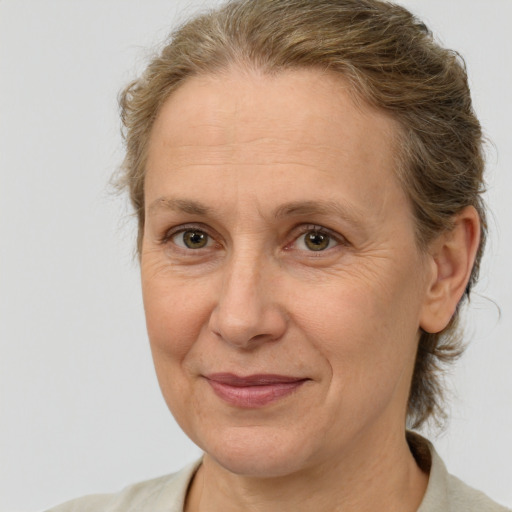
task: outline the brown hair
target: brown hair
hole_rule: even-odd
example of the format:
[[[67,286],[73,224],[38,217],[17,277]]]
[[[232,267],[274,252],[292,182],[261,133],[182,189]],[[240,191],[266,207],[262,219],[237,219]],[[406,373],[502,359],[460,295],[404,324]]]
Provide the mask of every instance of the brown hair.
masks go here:
[[[410,199],[416,217],[418,245],[423,249],[440,232],[451,229],[454,216],[467,205],[474,205],[480,216],[482,228],[480,245],[465,297],[476,281],[486,233],[485,211],[482,200],[484,166],[480,125],[473,111],[464,63],[459,55],[438,45],[425,25],[404,8],[381,0],[233,0],[217,9],[196,17],[176,30],[158,56],[153,59],[142,76],[128,85],[119,96],[126,148],[126,154],[121,173],[121,185],[127,187],[139,222],[138,247],[140,252],[144,225],[144,182],[147,145],[153,123],[163,103],[184,81],[195,75],[221,72],[235,65],[250,66],[267,73],[296,68],[316,68],[338,73],[348,80],[355,95],[375,107],[390,113],[401,125],[398,176]],[[409,426],[418,427],[429,418],[444,419],[443,402],[442,368],[462,353],[462,340],[456,328],[458,311],[442,333],[421,333],[407,410]]]

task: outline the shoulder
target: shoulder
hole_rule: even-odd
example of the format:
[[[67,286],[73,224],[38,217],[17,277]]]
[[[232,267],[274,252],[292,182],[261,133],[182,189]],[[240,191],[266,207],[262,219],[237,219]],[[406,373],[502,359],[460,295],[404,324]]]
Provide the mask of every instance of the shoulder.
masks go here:
[[[482,492],[472,488],[454,476],[448,474],[447,481],[447,486],[449,499],[451,507],[450,510],[456,511],[479,512],[510,512],[511,509],[505,507],[495,502]]]
[[[128,486],[119,493],[90,495],[67,502],[50,509],[45,512],[165,512],[182,512],[187,488],[201,461],[197,461],[179,472]]]
[[[446,466],[431,443],[417,434],[408,432],[408,441],[412,451],[420,467],[429,469],[429,480],[426,492],[420,507],[417,512],[437,512],[441,510],[445,512],[511,512],[511,510],[495,502],[482,492],[472,488],[454,476],[448,473]]]

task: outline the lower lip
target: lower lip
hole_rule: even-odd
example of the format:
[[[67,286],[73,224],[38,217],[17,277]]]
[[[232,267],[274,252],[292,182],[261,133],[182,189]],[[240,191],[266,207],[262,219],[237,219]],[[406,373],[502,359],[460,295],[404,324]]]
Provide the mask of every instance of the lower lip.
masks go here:
[[[234,406],[242,408],[258,408],[282,399],[292,393],[304,384],[305,380],[282,383],[278,383],[254,386],[234,386],[208,379],[209,384],[217,395],[226,402]]]

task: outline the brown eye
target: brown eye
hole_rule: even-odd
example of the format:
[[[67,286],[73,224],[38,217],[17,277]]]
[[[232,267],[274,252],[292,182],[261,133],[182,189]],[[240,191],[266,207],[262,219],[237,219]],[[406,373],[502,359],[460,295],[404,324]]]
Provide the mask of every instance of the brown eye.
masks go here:
[[[330,246],[331,238],[328,234],[316,231],[312,231],[304,234],[304,243],[307,248],[312,251],[321,251],[326,249]]]
[[[205,232],[197,230],[187,230],[182,233],[181,237],[182,243],[186,248],[191,249],[200,249],[206,247],[209,241],[209,236]]]

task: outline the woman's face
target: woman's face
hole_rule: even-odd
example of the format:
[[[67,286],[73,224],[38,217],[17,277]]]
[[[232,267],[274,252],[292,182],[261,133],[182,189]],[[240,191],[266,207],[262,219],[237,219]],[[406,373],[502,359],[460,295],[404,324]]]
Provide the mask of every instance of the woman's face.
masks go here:
[[[191,78],[166,101],[155,123],[150,142],[145,187],[146,218],[141,261],[143,291],[149,336],[157,374],[166,402],[184,431],[214,460],[235,473],[259,476],[283,475],[320,464],[333,463],[357,450],[375,450],[375,444],[391,432],[403,432],[407,399],[425,300],[430,267],[415,245],[414,222],[409,204],[395,176],[394,122],[384,114],[352,102],[343,80],[317,71],[287,71],[273,77],[234,70],[224,75]]]

